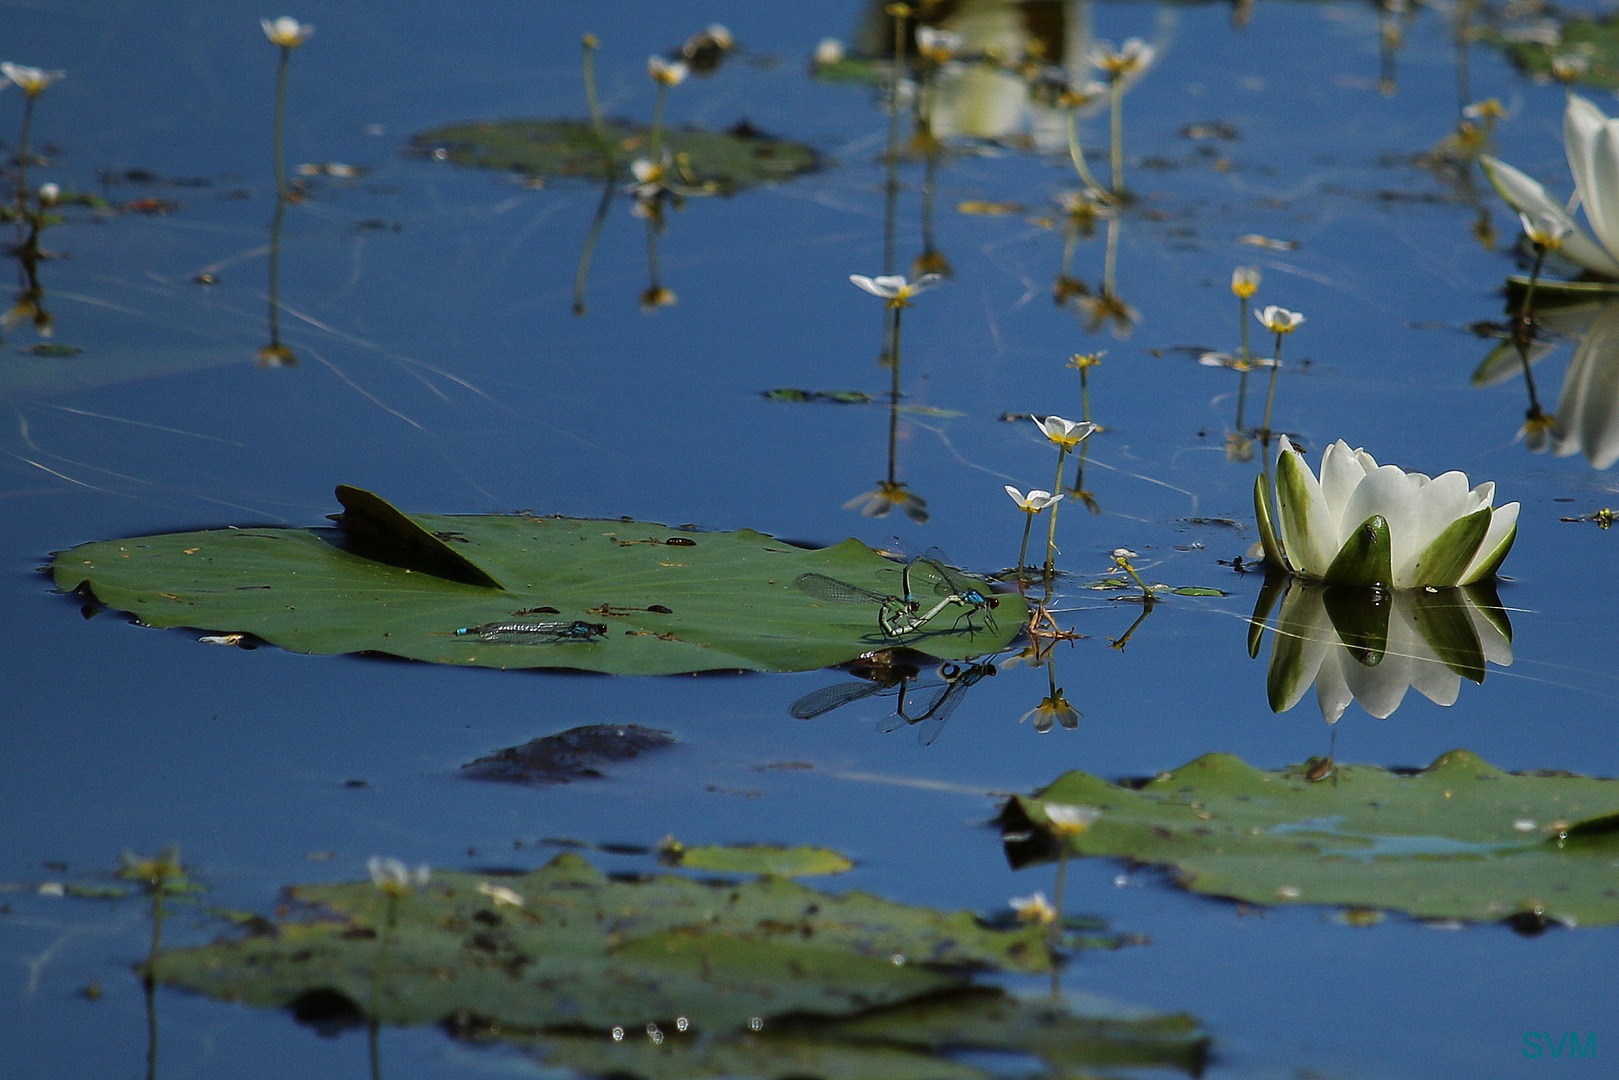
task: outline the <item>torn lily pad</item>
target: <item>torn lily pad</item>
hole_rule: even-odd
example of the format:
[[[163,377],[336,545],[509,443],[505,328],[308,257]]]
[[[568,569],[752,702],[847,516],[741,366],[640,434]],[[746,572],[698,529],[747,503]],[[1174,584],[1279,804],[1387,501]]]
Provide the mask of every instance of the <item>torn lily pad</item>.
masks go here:
[[[1329,904],[1400,911],[1418,917],[1529,924],[1608,925],[1619,923],[1619,782],[1564,774],[1506,774],[1465,750],[1456,750],[1413,775],[1347,764],[1325,772],[1299,766],[1268,773],[1227,754],[1211,754],[1139,784],[1114,784],[1080,771],[1069,772],[1033,796],[1013,798],[1002,811],[1008,857],[1016,867],[1053,857],[1060,842],[1074,855],[1114,857],[1171,868],[1180,884],[1196,892],[1263,904]],[[1056,838],[1048,805],[1093,807],[1101,813],[1087,829]]]
[[[247,634],[292,651],[324,654],[371,652],[425,661],[499,668],[570,668],[619,674],[669,674],[714,670],[810,670],[852,660],[868,651],[901,643],[946,659],[962,659],[1003,649],[1027,619],[1026,603],[1017,594],[1002,595],[996,627],[941,617],[893,638],[880,627],[878,604],[819,603],[793,584],[803,574],[822,574],[884,596],[904,591],[902,568],[854,539],[813,552],[753,531],[702,533],[635,521],[504,515],[407,515],[368,491],[340,486],[337,529],[247,528],[172,534],[82,545],[57,555],[51,568],[59,588],[79,591],[148,625]]]

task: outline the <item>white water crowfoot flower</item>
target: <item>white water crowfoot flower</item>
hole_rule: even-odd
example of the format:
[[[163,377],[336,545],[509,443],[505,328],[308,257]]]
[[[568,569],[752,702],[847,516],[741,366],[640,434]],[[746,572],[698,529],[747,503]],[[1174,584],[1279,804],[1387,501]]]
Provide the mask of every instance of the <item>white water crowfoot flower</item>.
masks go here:
[[[1568,221],[1542,215],[1534,220],[1528,214],[1520,212],[1518,216],[1525,235],[1532,244],[1547,251],[1554,251],[1561,248],[1564,239],[1571,231]]]
[[[1089,63],[1103,73],[1109,82],[1121,82],[1127,86],[1140,78],[1150,66],[1156,56],[1156,49],[1140,38],[1129,38],[1117,52],[1109,41],[1100,41],[1091,47],[1087,54]]]
[[[1049,696],[1042,699],[1038,705],[1020,718],[1019,723],[1032,719],[1035,731],[1043,734],[1051,731],[1057,724],[1068,730],[1076,730],[1079,725],[1079,713],[1067,700],[1062,689],[1058,689]]]
[[[1240,299],[1245,300],[1249,299],[1256,293],[1262,278],[1261,271],[1256,267],[1244,266],[1233,269],[1231,284],[1231,291]]]
[[[431,869],[425,865],[418,866],[414,871],[408,869],[400,859],[391,857],[372,856],[368,861],[368,872],[375,886],[391,897],[409,896],[414,890],[427,884],[431,875]]]
[[[1046,802],[1041,804],[1051,831],[1059,837],[1079,835],[1085,833],[1104,815],[1100,808],[1093,806]]]
[[[1389,465],[1381,466],[1366,452],[1336,441],[1323,455],[1319,480],[1283,435],[1276,470],[1275,513],[1265,491],[1265,477],[1255,478],[1255,507],[1266,561],[1299,577],[1334,585],[1407,589],[1466,585],[1493,577],[1515,540],[1519,503],[1492,508],[1495,484],[1488,482],[1469,488],[1467,476],[1454,470],[1433,478]]]
[[[9,62],[0,62],[0,72],[11,82],[15,84],[31,98],[41,93],[51,85],[65,76],[66,72],[62,70],[51,71]]]
[[[289,16],[283,16],[273,20],[261,18],[261,26],[266,36],[271,43],[284,48],[295,48],[302,45],[314,33],[314,26],[307,24],[300,24],[296,19]]]
[[[886,301],[886,306],[892,308],[910,307],[911,298],[943,282],[942,274],[927,274],[911,283],[902,275],[889,275],[873,278],[862,275],[850,275],[849,280],[859,288]]]
[[[1306,320],[1301,313],[1293,312],[1275,305],[1271,305],[1255,313],[1256,319],[1270,331],[1277,334],[1289,334]]]
[[[1030,896],[1009,898],[1009,905],[1020,921],[1042,925],[1050,925],[1057,920],[1057,912],[1041,891]]]
[[[1004,489],[1022,511],[1032,516],[1041,512],[1048,507],[1064,498],[1063,494],[1052,495],[1050,492],[1040,489],[1031,490],[1026,496],[1012,485],[1006,485]]]
[[[678,61],[668,61],[659,56],[654,55],[649,57],[647,63],[649,76],[657,83],[667,86],[679,85],[687,76],[689,69],[686,63]]]
[[[1553,222],[1566,233],[1560,252],[1589,271],[1619,280],[1619,159],[1619,120],[1610,119],[1595,105],[1581,96],[1570,94],[1564,116],[1565,149],[1579,199],[1596,239],[1579,227],[1568,209],[1539,183],[1513,167],[1487,154],[1479,159],[1496,191],[1514,210],[1537,222]]]
[[[1063,450],[1071,451],[1081,442],[1099,429],[1098,425],[1088,421],[1073,422],[1059,416],[1051,415],[1034,421],[1048,440]]]

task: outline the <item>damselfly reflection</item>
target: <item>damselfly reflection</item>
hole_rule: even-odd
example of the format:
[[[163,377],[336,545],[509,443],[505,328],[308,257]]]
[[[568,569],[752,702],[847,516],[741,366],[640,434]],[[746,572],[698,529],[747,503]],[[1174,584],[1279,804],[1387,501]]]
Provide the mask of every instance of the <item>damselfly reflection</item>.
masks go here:
[[[604,624],[575,620],[526,623],[490,623],[474,627],[462,628],[453,631],[454,636],[476,638],[482,641],[501,644],[534,645],[570,642],[598,642],[606,636],[608,627]]]
[[[893,696],[896,700],[894,712],[878,723],[878,731],[885,733],[915,726],[919,744],[925,746],[934,742],[970,687],[998,672],[995,663],[989,662],[960,664],[951,662],[939,665],[930,677],[922,679],[918,668],[908,665],[891,665],[873,669],[854,669],[865,681],[840,683],[818,689],[798,699],[789,708],[790,714],[799,719],[810,719],[870,697]]]

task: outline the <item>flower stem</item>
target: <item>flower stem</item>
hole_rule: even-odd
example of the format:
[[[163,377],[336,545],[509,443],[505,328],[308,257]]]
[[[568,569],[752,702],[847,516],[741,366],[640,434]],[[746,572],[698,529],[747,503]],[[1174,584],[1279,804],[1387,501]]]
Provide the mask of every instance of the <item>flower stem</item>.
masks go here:
[[[583,39],[583,52],[582,69],[588,109],[593,130],[603,155],[605,165],[611,170],[612,160],[599,103],[594,70],[594,54],[597,47],[597,40],[593,34],[586,34]]]
[[[886,361],[890,368],[891,376],[888,445],[888,467],[887,478],[890,485],[896,482],[897,437],[898,433],[898,409],[901,393],[900,339],[902,307],[887,308],[889,334]]]
[[[273,132],[273,153],[278,200],[285,201],[289,198],[284,155],[285,104],[287,77],[292,49],[288,46],[281,46],[278,64]]]
[[[1513,329],[1512,339],[1520,359],[1530,400],[1530,406],[1526,414],[1530,421],[1540,420],[1544,414],[1540,405],[1529,356],[1529,352],[1536,335],[1537,324],[1532,302],[1547,250],[1546,244],[1535,244],[1536,256],[1529,282],[1526,288]]]
[[[1284,333],[1277,333],[1273,358],[1273,364],[1270,375],[1267,394],[1266,405],[1261,432],[1262,443],[1268,448],[1272,434],[1271,421],[1278,375],[1281,365],[1280,357]]]
[[[36,98],[34,94],[28,94],[25,99],[23,122],[16,159],[18,168],[18,184],[16,194],[17,209],[20,216],[25,212],[27,193],[27,172],[30,153],[29,145],[33,114]]]
[[[664,109],[668,88],[668,84],[659,79],[657,86],[654,109],[654,115],[649,138],[648,158],[656,166],[661,165],[660,150]]]
[[[1021,587],[1024,581],[1024,575],[1026,564],[1027,549],[1035,514],[1025,511],[1025,526],[1022,537],[1016,572],[1018,581]]]
[[[1067,137],[1069,156],[1077,174],[1088,190],[1101,194],[1105,192],[1090,173],[1080,141],[1079,130],[1078,107],[1069,109]]]
[[[1124,168],[1122,140],[1123,136],[1122,105],[1124,90],[1123,79],[1115,76],[1110,83],[1111,114],[1110,131],[1110,157],[1112,184],[1112,194],[1115,200],[1122,202],[1125,196],[1123,172]]]
[[[1241,365],[1239,383],[1239,396],[1235,424],[1236,429],[1239,433],[1244,430],[1244,417],[1249,370],[1251,366],[1250,335],[1248,321],[1248,297],[1239,297],[1239,322],[1241,334]]]
[[[1059,503],[1053,503],[1050,507],[1051,515],[1049,524],[1047,554],[1043,571],[1045,577],[1049,584],[1053,575],[1056,550],[1055,539]],[[1063,489],[1062,482],[1066,457],[1069,452],[1069,447],[1059,445],[1059,454],[1053,490],[1060,493]]]

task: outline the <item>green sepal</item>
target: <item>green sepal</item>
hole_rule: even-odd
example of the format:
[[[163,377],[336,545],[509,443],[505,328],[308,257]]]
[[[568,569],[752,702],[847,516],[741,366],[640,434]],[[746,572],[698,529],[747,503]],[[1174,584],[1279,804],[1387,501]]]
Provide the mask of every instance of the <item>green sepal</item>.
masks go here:
[[[1280,573],[1268,573],[1257,598],[1254,610],[1250,617],[1247,646],[1249,658],[1254,659],[1258,656],[1265,628],[1275,604],[1291,579],[1287,575]]]
[[[1392,587],[1391,544],[1388,521],[1382,516],[1373,514],[1354,529],[1327,570],[1324,581],[1330,585],[1364,587],[1375,586]]]
[[[1266,482],[1266,477],[1263,473],[1255,477],[1254,494],[1255,514],[1265,561],[1278,570],[1286,570],[1287,566],[1272,516]]]
[[[1312,523],[1308,514],[1312,503],[1310,486],[1316,483],[1300,453],[1284,451],[1279,455],[1276,465],[1276,506],[1280,519],[1276,524],[1288,526],[1289,535],[1304,546],[1305,552],[1294,550],[1291,570],[1299,574],[1302,564],[1308,564],[1311,547]],[[1282,551],[1279,533],[1273,530],[1273,534],[1277,539],[1278,550]]]
[[[1387,650],[1388,628],[1393,599],[1389,593],[1375,589],[1334,586],[1323,590],[1323,604],[1340,642],[1354,660],[1366,668],[1375,667],[1382,662]]]
[[[1453,672],[1475,683],[1483,683],[1486,671],[1484,652],[1477,632],[1468,613],[1468,601],[1463,593],[1456,589],[1445,589],[1437,591],[1412,590],[1413,613],[1415,624],[1423,639],[1441,661]]]
[[[1488,532],[1493,510],[1486,506],[1451,523],[1420,554],[1415,565],[1414,581],[1416,585],[1445,588],[1459,584]]]
[[[1494,578],[1499,567],[1510,551],[1515,541],[1517,532],[1516,522],[1498,545],[1481,563],[1479,571],[1471,576],[1468,580],[1460,582],[1463,586],[1487,581]]]

